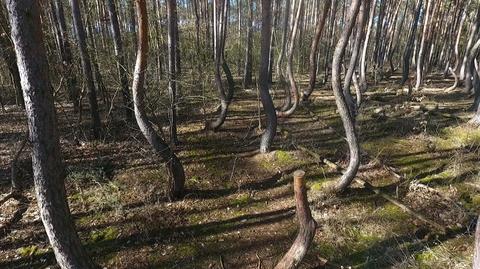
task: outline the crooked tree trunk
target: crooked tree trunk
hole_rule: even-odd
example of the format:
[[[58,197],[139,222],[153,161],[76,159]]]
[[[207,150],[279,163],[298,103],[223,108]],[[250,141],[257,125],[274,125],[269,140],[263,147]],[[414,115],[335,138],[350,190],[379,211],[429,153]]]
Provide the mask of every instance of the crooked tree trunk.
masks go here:
[[[100,137],[101,123],[98,109],[97,96],[93,75],[91,63],[87,47],[85,30],[81,16],[81,12],[78,0],[69,0],[72,8],[73,22],[79,50],[82,67],[88,93],[90,108],[92,124],[92,129],[94,138],[97,139]]]
[[[129,90],[128,79],[126,70],[127,68],[125,61],[125,54],[123,48],[123,44],[119,24],[116,8],[114,0],[108,0],[107,5],[110,19],[111,29],[113,36],[114,46],[117,63],[117,67],[120,80],[124,107],[127,120],[132,121],[133,119],[133,106]]]
[[[312,41],[310,53],[309,58],[309,69],[310,67],[309,74],[310,74],[308,87],[303,93],[302,97],[302,101],[307,101],[309,97],[312,93],[314,89],[316,83],[317,67],[318,62],[317,61],[318,47],[322,32],[325,24],[326,18],[328,15],[332,1],[333,0],[326,0],[325,3],[324,9],[322,13],[320,18],[319,18],[315,29],[315,33],[314,37]]]
[[[274,269],[290,269],[297,268],[300,263],[306,254],[309,247],[314,238],[317,224],[311,214],[308,201],[304,178],[305,172],[300,170],[294,171],[294,192],[296,207],[296,213],[299,226],[299,230],[296,238],[292,245],[288,251],[279,262]]]
[[[248,19],[247,40],[247,44],[245,52],[245,64],[244,71],[243,88],[247,88],[251,87],[252,83],[252,64],[253,58],[252,54],[253,46],[253,0],[249,0]],[[226,1],[228,0],[223,0]]]
[[[479,44],[480,40],[480,36],[478,33],[480,29],[480,9],[477,9],[476,16],[473,27],[472,31],[472,35],[476,36],[477,41],[472,41],[471,48],[467,50],[468,54],[465,54],[463,68],[464,66],[464,86],[465,92],[469,93],[472,90],[473,86],[472,82],[474,70],[475,69],[474,64],[474,59],[478,53]],[[470,39],[468,44],[470,46]]]
[[[13,45],[8,37],[10,36],[7,20],[4,13],[3,9],[3,5],[0,5],[0,55],[4,60],[6,64],[9,71],[10,77],[14,87],[16,100],[16,105],[25,108],[25,103],[23,97],[22,89],[21,85],[19,72],[15,56]]]
[[[280,83],[284,83],[285,81],[284,75],[282,69],[283,60],[285,56],[285,52],[287,43],[288,35],[288,28],[290,9],[290,0],[286,0],[285,5],[285,10],[283,19],[282,24],[282,35],[281,50],[278,57],[276,67],[276,71],[279,78]]]
[[[351,57],[349,65],[345,75],[343,87],[343,92],[346,98],[347,104],[349,108],[351,115],[353,119],[355,118],[357,113],[357,109],[360,105],[362,100],[361,99],[362,94],[358,87],[357,94],[357,102],[355,103],[350,93],[350,89],[352,78],[355,74],[359,53],[361,41],[364,37],[363,31],[367,18],[366,13],[368,9],[369,11],[370,0],[362,1],[359,12],[357,22],[357,30]]]
[[[403,56],[403,65],[402,78],[400,84],[404,86],[405,83],[409,78],[410,63],[412,56],[414,45],[414,44],[416,37],[416,32],[418,24],[423,3],[423,0],[417,0],[417,5],[416,5],[414,18],[409,32],[407,44],[406,44]]]
[[[333,57],[332,68],[332,86],[335,97],[337,107],[344,127],[349,148],[350,156],[349,164],[346,171],[342,176],[336,186],[336,192],[343,192],[350,184],[356,175],[360,162],[359,149],[359,145],[354,124],[354,120],[351,115],[344,96],[341,85],[341,63],[344,56],[346,47],[350,38],[360,7],[360,0],[352,0],[352,2],[348,12],[347,22],[340,38],[336,46]]]
[[[290,85],[290,91],[288,96],[292,97],[292,102],[289,108],[285,110],[285,106],[281,111],[277,111],[277,117],[287,117],[292,115],[295,111],[299,103],[300,99],[298,87],[294,77],[293,68],[293,57],[295,45],[296,35],[297,35],[300,18],[300,14],[302,13],[304,5],[304,0],[299,0],[299,6],[296,13],[295,22],[292,31],[290,39],[290,44],[288,52],[287,63],[287,73]],[[290,100],[286,100],[285,104],[289,103]]]
[[[467,10],[467,8],[464,8],[461,19],[460,18],[459,26],[457,30],[457,34],[455,42],[454,53],[455,59],[454,68],[449,67],[449,71],[451,72],[454,77],[454,81],[455,80],[453,85],[446,90],[450,91],[454,89],[458,86],[460,79],[459,80],[460,65],[461,67],[459,52],[459,48],[461,36],[463,28],[463,25],[465,21]],[[467,5],[464,7],[468,7],[470,0]]]
[[[12,31],[11,36],[15,46],[18,67],[21,75],[21,82],[26,103],[26,112],[28,120],[30,139],[32,146],[32,159],[35,190],[41,218],[46,232],[59,266],[66,269],[96,268],[82,246],[80,240],[75,231],[67,202],[64,181],[65,173],[60,150],[59,137],[57,132],[52,87],[49,79],[47,58],[43,40],[38,1],[24,1],[6,0]]]
[[[261,57],[259,73],[259,78],[260,96],[263,108],[267,116],[265,132],[263,133],[260,144],[260,152],[264,153],[269,152],[276,133],[277,123],[276,111],[269,91],[269,67],[271,32],[271,0],[262,0],[262,18],[261,41]]]
[[[175,200],[181,198],[184,192],[184,188],[185,176],[183,167],[180,161],[168,145],[157,133],[148,119],[145,109],[145,95],[144,86],[147,63],[149,46],[148,39],[148,18],[145,0],[136,0],[136,5],[138,20],[138,35],[137,56],[134,73],[132,89],[135,115],[137,122],[141,131],[154,150],[162,159],[166,164],[169,174],[169,181],[170,181],[168,193],[170,199]]]

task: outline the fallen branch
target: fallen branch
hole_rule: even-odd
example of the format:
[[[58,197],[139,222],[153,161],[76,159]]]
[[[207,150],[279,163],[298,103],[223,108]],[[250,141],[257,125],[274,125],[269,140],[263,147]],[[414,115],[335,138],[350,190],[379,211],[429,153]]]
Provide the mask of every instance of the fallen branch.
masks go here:
[[[296,212],[299,225],[299,231],[297,237],[288,251],[274,268],[277,269],[287,269],[296,268],[305,256],[310,245],[314,237],[316,228],[316,223],[311,214],[306,192],[304,178],[305,172],[300,170],[294,171],[294,192],[296,204]]]
[[[443,234],[445,234],[447,230],[446,227],[434,221],[430,220],[420,213],[415,211],[395,198],[383,192],[378,188],[372,185],[368,182],[362,179],[361,180],[358,176],[353,180],[365,188],[369,190],[382,197],[393,204],[399,207],[403,210],[408,213],[425,223],[428,224]],[[323,159],[323,163],[337,171],[343,174],[344,170],[341,167],[327,159]],[[309,149],[307,152],[315,158],[319,160],[322,160],[319,155]]]

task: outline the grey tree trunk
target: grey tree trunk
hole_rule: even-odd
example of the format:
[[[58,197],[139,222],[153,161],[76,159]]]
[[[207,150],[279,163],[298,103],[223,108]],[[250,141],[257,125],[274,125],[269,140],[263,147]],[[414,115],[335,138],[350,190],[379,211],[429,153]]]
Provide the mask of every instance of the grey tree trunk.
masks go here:
[[[246,25],[248,26],[247,33],[247,44],[245,52],[245,62],[244,73],[243,88],[247,88],[251,87],[252,83],[252,66],[253,58],[252,54],[253,46],[253,0],[248,0],[249,2],[248,24]]]
[[[87,47],[85,30],[81,16],[81,12],[78,0],[69,0],[72,8],[73,22],[77,39],[80,55],[82,65],[83,73],[88,91],[89,102],[92,122],[92,129],[94,138],[96,139],[100,138],[101,124],[98,108],[96,88],[95,87],[91,63]]]
[[[137,122],[141,131],[154,150],[162,159],[166,164],[170,178],[170,183],[168,193],[170,199],[175,200],[181,198],[184,193],[184,188],[185,176],[183,167],[180,161],[168,145],[157,133],[148,119],[145,109],[145,93],[144,86],[147,63],[149,46],[148,39],[148,18],[145,0],[136,0],[136,4],[138,20],[138,41],[137,58],[134,73],[132,89],[135,115]]]
[[[14,52],[13,45],[8,37],[10,36],[7,20],[4,13],[3,9],[3,5],[0,5],[0,55],[4,60],[6,64],[9,71],[10,77],[14,87],[16,100],[16,105],[25,108],[19,72]]]
[[[415,9],[416,9],[413,21],[409,32],[408,39],[404,52],[403,57],[403,66],[402,79],[400,83],[402,85],[404,85],[407,80],[409,79],[410,63],[412,56],[414,45],[414,44],[416,37],[416,32],[423,3],[423,0],[417,0],[417,4]]]
[[[126,73],[127,67],[125,61],[125,56],[121,34],[119,24],[118,17],[114,0],[108,0],[107,5],[110,19],[111,29],[113,36],[114,46],[117,63],[117,67],[120,80],[124,106],[126,118],[130,121],[133,120],[133,106],[130,94],[128,82],[127,71]]]
[[[336,186],[336,192],[343,192],[350,185],[356,174],[360,163],[359,148],[354,122],[346,102],[342,89],[341,81],[340,77],[341,73],[341,63],[344,56],[346,47],[350,38],[360,7],[360,0],[352,0],[348,13],[347,22],[340,38],[337,44],[333,55],[332,70],[332,86],[335,97],[336,103],[345,131],[350,153],[350,160],[346,171],[342,176]]]
[[[167,8],[168,36],[168,89],[170,101],[170,106],[168,116],[169,116],[170,138],[170,143],[174,145],[178,144],[177,129],[177,97],[177,79],[178,75],[177,68],[177,51],[178,53],[177,42],[178,39],[177,34],[177,9],[176,0],[167,0],[166,3]]]
[[[314,89],[316,83],[317,67],[318,62],[317,61],[318,47],[321,35],[322,34],[326,19],[331,6],[332,0],[326,0],[323,11],[318,21],[315,29],[315,33],[314,37],[312,41],[310,53],[309,58],[309,64],[310,64],[309,68],[310,74],[308,87],[303,93],[302,97],[302,101],[307,101],[309,97],[312,93]]]
[[[76,269],[87,268],[96,268],[86,253],[75,231],[67,202],[64,181],[65,174],[60,150],[59,137],[57,131],[52,88],[49,79],[47,59],[42,34],[38,1],[24,1],[8,0],[6,2],[12,28],[11,34],[17,56],[17,62],[21,78],[21,82],[26,103],[26,111],[32,148],[32,159],[35,189],[40,215],[58,264],[62,268]]]
[[[63,73],[66,78],[67,91],[69,98],[73,105],[74,111],[78,113],[79,107],[79,91],[77,87],[77,81],[75,75],[72,70],[73,70],[72,55],[70,41],[68,35],[65,18],[63,5],[62,1],[58,0],[51,0],[51,4],[54,16],[56,26],[60,49],[60,53],[61,63]]]
[[[262,136],[260,144],[260,152],[264,153],[269,152],[276,133],[277,123],[276,111],[269,91],[269,66],[271,34],[271,0],[262,0],[262,18],[261,41],[261,58],[259,75],[260,97],[265,113],[267,116],[266,129]]]
[[[431,7],[434,6],[434,5],[431,0],[427,0],[426,13],[425,12],[424,24],[422,33],[422,37],[420,45],[416,69],[416,79],[415,90],[418,91],[423,81],[424,70],[425,51],[427,48],[427,38],[430,25]]]
[[[473,269],[480,269],[480,217],[478,217],[477,220],[476,228],[475,233],[475,239],[473,263]]]

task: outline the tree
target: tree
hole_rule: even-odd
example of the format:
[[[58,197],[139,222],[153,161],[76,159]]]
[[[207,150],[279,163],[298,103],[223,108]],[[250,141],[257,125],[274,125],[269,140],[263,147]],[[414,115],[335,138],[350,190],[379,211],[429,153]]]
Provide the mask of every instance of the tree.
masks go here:
[[[473,263],[473,269],[479,269],[480,267],[480,217],[478,217],[477,220],[475,234],[474,252]]]
[[[354,120],[347,104],[342,89],[340,80],[341,62],[344,56],[346,47],[347,45],[360,8],[360,0],[352,0],[348,13],[347,22],[340,38],[335,48],[332,65],[332,86],[338,111],[340,115],[346,135],[347,142],[349,146],[350,157],[349,164],[346,171],[342,176],[336,186],[336,192],[343,192],[350,185],[356,174],[360,163],[359,148],[354,122]]]
[[[416,79],[415,90],[419,90],[423,80],[424,66],[424,56],[426,48],[430,28],[430,24],[432,8],[434,5],[431,0],[427,0],[426,11],[423,28],[422,37],[421,41],[417,60],[416,73]]]
[[[316,81],[317,67],[317,61],[318,47],[320,39],[325,23],[332,1],[332,0],[325,1],[325,5],[320,17],[317,22],[315,30],[314,38],[312,40],[311,48],[309,58],[309,81],[308,88],[303,92],[302,99],[303,101],[307,101],[314,89]]]
[[[73,68],[71,47],[70,42],[67,31],[63,5],[62,1],[58,0],[50,0],[50,4],[53,12],[52,13],[56,30],[55,33],[57,37],[59,48],[61,64],[63,74],[66,78],[66,83],[67,91],[69,98],[73,105],[74,112],[79,112],[79,91],[78,91],[76,78],[72,71]]]
[[[247,35],[247,45],[245,51],[245,61],[244,74],[243,87],[245,88],[249,88],[253,82],[252,81],[252,66],[253,58],[252,54],[253,46],[253,0],[248,0],[248,4],[249,10],[248,8]]]
[[[226,118],[229,106],[233,97],[233,85],[231,80],[231,74],[225,61],[224,54],[226,36],[227,18],[229,4],[229,0],[214,0],[214,63],[215,83],[219,96],[221,105],[220,108],[220,114],[217,119],[209,124],[208,128],[215,131],[219,129],[223,124]],[[229,86],[226,90],[222,81],[221,66],[226,74]]]
[[[77,40],[83,72],[88,91],[89,102],[91,115],[93,136],[97,140],[100,136],[101,124],[99,112],[98,110],[97,95],[93,77],[92,68],[86,42],[86,37],[85,30],[81,16],[81,12],[78,0],[70,0],[71,8],[72,6],[73,23]]]
[[[123,45],[116,8],[114,0],[108,0],[107,4],[110,20],[111,29],[113,37],[116,60],[117,60],[117,67],[120,80],[124,106],[126,118],[130,121],[133,120],[133,107],[128,84],[128,79],[126,69],[125,54],[123,49]]]
[[[260,63],[259,76],[260,98],[265,112],[267,116],[266,129],[262,136],[260,146],[260,151],[263,153],[270,151],[271,145],[276,133],[277,121],[276,113],[272,98],[271,97],[269,91],[269,66],[271,34],[271,0],[262,0],[262,18],[261,41],[261,59]]]
[[[6,64],[9,71],[10,77],[14,87],[15,91],[16,102],[17,106],[25,107],[20,80],[20,77],[16,61],[15,56],[13,45],[7,36],[10,36],[7,20],[3,11],[3,5],[0,5],[0,55],[4,60]]]
[[[417,2],[415,10],[414,18],[412,22],[408,37],[403,56],[403,66],[402,79],[400,83],[402,86],[408,80],[409,76],[410,64],[410,59],[411,61],[413,51],[414,43],[416,35],[416,31],[419,20],[422,7],[423,3],[423,0],[417,0]]]
[[[134,73],[132,89],[133,95],[135,117],[138,125],[141,131],[149,143],[166,164],[170,179],[168,194],[171,201],[183,197],[184,189],[185,176],[183,167],[180,161],[168,145],[157,133],[148,119],[145,109],[145,93],[144,86],[147,63],[149,46],[148,35],[148,17],[145,0],[136,0],[136,5],[138,20],[138,35],[137,56]]]
[[[59,137],[57,132],[52,87],[49,79],[47,58],[43,40],[40,17],[39,3],[35,1],[22,1],[8,0],[6,2],[12,29],[11,35],[15,48],[26,107],[30,137],[30,141],[32,145],[32,159],[35,190],[41,218],[58,264],[62,268],[76,269],[85,268],[96,268],[83,248],[75,230],[67,202],[64,181],[65,174],[60,150]]]
[[[298,30],[300,18],[300,13],[301,15],[304,5],[304,0],[299,0],[299,4],[296,15],[295,20],[291,33],[290,38],[290,45],[288,50],[287,61],[287,70],[286,70],[290,85],[290,90],[288,96],[293,99],[293,103],[290,102],[290,98],[285,101],[286,106],[288,103],[289,107],[285,106],[279,111],[277,111],[277,117],[287,117],[293,114],[297,107],[300,101],[299,92],[294,76],[292,64],[296,37]]]
[[[178,73],[177,69],[178,51],[179,51],[177,42],[178,40],[177,12],[176,0],[167,0],[166,3],[167,8],[168,34],[168,89],[170,101],[169,117],[170,129],[170,142],[174,145],[178,144],[177,131],[177,114],[176,110],[177,94],[177,77]]]

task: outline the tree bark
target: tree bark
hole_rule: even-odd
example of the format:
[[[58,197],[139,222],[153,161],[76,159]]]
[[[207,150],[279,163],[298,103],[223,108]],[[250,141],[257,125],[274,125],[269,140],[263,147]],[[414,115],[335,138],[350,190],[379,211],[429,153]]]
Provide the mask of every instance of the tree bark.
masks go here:
[[[77,269],[84,268],[96,268],[86,253],[75,231],[67,202],[64,181],[65,174],[60,150],[59,139],[56,127],[56,121],[52,89],[49,78],[47,58],[43,41],[38,1],[24,1],[8,0],[6,2],[12,28],[11,34],[17,56],[17,62],[21,77],[21,82],[25,99],[32,150],[32,159],[35,190],[41,218],[58,264],[62,268]]]
[[[168,193],[170,199],[175,200],[181,198],[184,192],[184,188],[185,176],[183,167],[180,161],[168,145],[157,133],[148,119],[145,109],[145,93],[144,86],[147,63],[149,46],[148,39],[148,18],[145,0],[135,0],[139,26],[138,33],[137,58],[134,73],[132,89],[135,115],[137,122],[141,131],[154,150],[162,159],[166,164],[169,173],[170,181]]]
[[[364,93],[367,89],[368,86],[366,78],[367,60],[367,51],[371,34],[374,18],[376,5],[375,4],[371,4],[371,8],[369,12],[369,19],[365,40],[362,49],[362,54],[360,66],[360,76],[359,87],[361,92]]]
[[[414,17],[409,33],[403,56],[403,64],[402,79],[400,83],[402,85],[404,85],[407,80],[409,79],[410,61],[412,57],[414,42],[416,38],[416,32],[420,16],[421,10],[422,10],[423,0],[417,0],[417,4],[415,9],[415,13]]]
[[[299,227],[299,231],[297,236],[291,247],[288,251],[273,269],[292,269],[298,266],[306,254],[310,245],[314,238],[317,224],[311,214],[308,201],[304,178],[305,172],[300,170],[294,171],[294,192],[296,207],[296,211]]]
[[[20,76],[15,56],[13,45],[8,37],[10,35],[7,20],[3,10],[3,5],[0,5],[0,55],[4,60],[6,64],[9,71],[10,77],[14,87],[16,101],[16,105],[25,108],[25,105],[22,90],[20,79]]]
[[[480,217],[478,217],[477,220],[476,228],[475,233],[475,240],[473,264],[473,269],[480,269]]]
[[[320,18],[319,18],[315,29],[315,33],[314,37],[312,41],[310,53],[309,57],[310,69],[310,74],[308,87],[303,93],[302,97],[302,101],[307,101],[309,97],[312,93],[314,89],[316,83],[317,65],[317,61],[318,47],[321,35],[325,24],[326,18],[328,15],[332,1],[333,0],[327,0]]]
[[[128,79],[126,69],[127,67],[125,61],[125,54],[123,48],[123,44],[119,24],[116,8],[114,0],[108,0],[107,5],[110,19],[111,29],[113,36],[113,40],[115,52],[117,63],[117,67],[121,85],[124,106],[126,118],[130,121],[133,120],[133,106],[129,90]]]
[[[77,39],[82,67],[85,78],[86,84],[88,90],[88,94],[90,107],[92,126],[93,137],[96,139],[100,138],[101,124],[98,108],[97,98],[97,94],[94,82],[92,69],[91,62],[88,51],[87,47],[85,30],[81,16],[81,12],[78,0],[69,0],[72,7],[73,22]]]
[[[425,51],[427,46],[428,32],[430,28],[430,22],[431,10],[434,5],[431,0],[427,0],[426,9],[423,28],[421,41],[417,60],[416,73],[416,79],[415,90],[418,91],[423,81],[424,65],[424,58]]]
[[[269,68],[271,29],[271,0],[262,0],[262,18],[261,41],[261,58],[259,76],[260,98],[265,112],[267,116],[265,132],[263,133],[260,144],[260,152],[264,153],[269,152],[276,133],[277,123],[276,111],[269,91]]]
[[[252,64],[253,58],[252,54],[253,46],[253,0],[248,0],[249,2],[248,16],[247,27],[248,27],[247,32],[247,44],[245,52],[245,62],[244,71],[243,88],[247,88],[251,87],[252,83]]]
[[[177,79],[178,75],[177,68],[177,54],[178,50],[177,45],[177,9],[176,0],[167,0],[166,3],[167,8],[168,36],[168,88],[170,105],[168,114],[169,118],[170,136],[170,143],[174,145],[178,145],[177,128],[177,104],[176,106],[177,98]]]
[[[345,53],[345,50],[358,14],[360,6],[360,0],[352,0],[348,14],[348,20],[337,44],[334,52],[332,66],[332,86],[335,97],[336,103],[345,131],[350,153],[350,160],[346,171],[342,176],[336,186],[336,192],[343,192],[350,184],[356,175],[360,162],[359,149],[359,145],[354,124],[354,121],[347,105],[342,89],[340,80],[341,70],[341,63]]]
[[[299,0],[299,6],[296,13],[295,22],[292,29],[290,40],[290,45],[288,50],[287,61],[287,75],[289,80],[290,86],[290,92],[289,96],[293,99],[290,107],[285,110],[285,106],[281,111],[277,111],[277,117],[287,117],[292,115],[295,111],[300,101],[299,92],[294,76],[292,64],[296,38],[298,30],[300,18],[300,13],[301,15],[303,10],[304,4],[304,0]],[[285,104],[290,103],[288,99]]]

